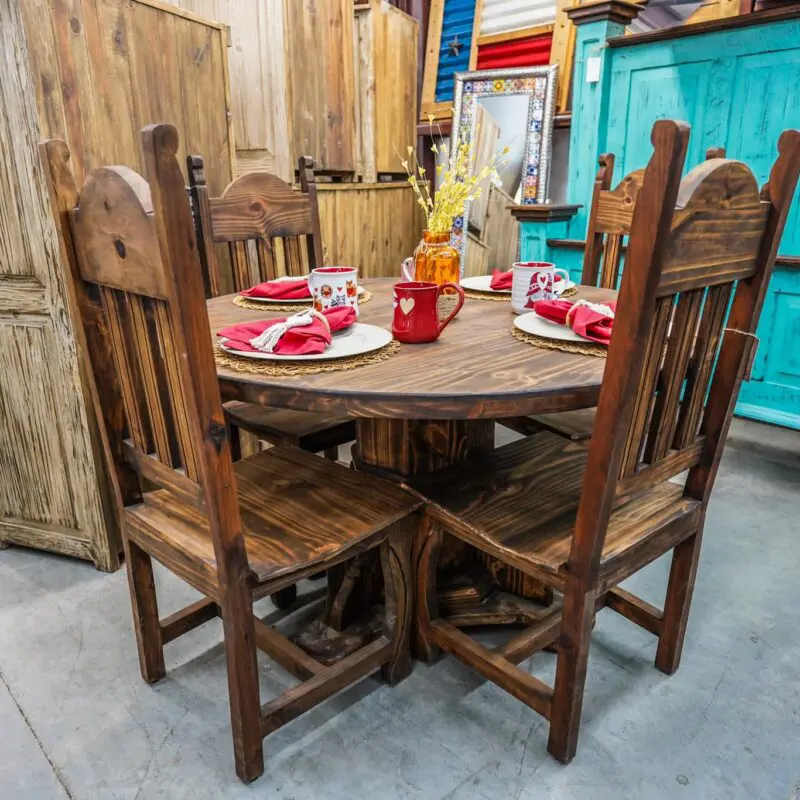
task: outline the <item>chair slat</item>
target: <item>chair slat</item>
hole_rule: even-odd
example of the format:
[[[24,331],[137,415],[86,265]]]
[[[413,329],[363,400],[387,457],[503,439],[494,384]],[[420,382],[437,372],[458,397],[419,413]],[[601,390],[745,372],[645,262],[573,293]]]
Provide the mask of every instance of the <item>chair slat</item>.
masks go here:
[[[655,387],[663,360],[666,338],[673,309],[672,298],[666,298],[658,301],[652,327],[646,349],[646,359],[641,381],[636,399],[627,441],[622,462],[620,477],[626,477],[633,474],[639,462],[644,444],[644,436],[653,408]]]
[[[677,449],[687,448],[697,436],[709,382],[732,290],[732,284],[724,284],[709,288],[707,293],[693,353],[688,368],[683,400],[678,417],[673,445]]]
[[[153,452],[154,446],[146,402],[137,364],[131,357],[130,349],[127,343],[126,330],[130,330],[130,325],[123,324],[123,316],[128,317],[123,294],[112,288],[100,287],[101,300],[107,322],[109,335],[119,376],[125,414],[131,438],[137,447],[145,454]]]
[[[644,455],[644,462],[651,464],[663,458],[669,450],[672,443],[677,422],[678,407],[689,360],[696,337],[698,323],[706,290],[701,289],[682,294],[679,298],[676,306],[666,351],[665,362],[660,374],[654,409]]]
[[[172,323],[167,305],[163,302],[156,302],[156,308],[157,320],[166,368],[166,378],[168,385],[169,395],[173,400],[173,409],[177,441],[180,452],[180,460],[188,477],[195,482],[199,480],[197,457],[191,435],[188,419],[187,399],[182,388],[182,383],[176,348],[172,330]]]
[[[251,287],[254,284],[250,270],[250,263],[247,251],[246,243],[241,241],[232,241],[229,245],[229,249],[233,273],[234,288],[236,292],[240,292]]]
[[[263,282],[273,280],[278,277],[278,273],[275,258],[274,248],[271,240],[260,238],[256,240],[256,246],[259,275],[259,280]]]
[[[607,235],[603,255],[600,282],[601,287],[611,289],[616,289],[618,280],[621,257],[623,236],[619,235]]]
[[[174,428],[172,424],[163,358],[156,358],[154,347],[161,357],[164,347],[158,338],[158,334],[153,317],[152,302],[140,296],[127,294],[126,298],[130,311],[132,326],[132,339],[141,370],[153,435],[156,455],[162,462],[172,467],[180,466],[174,435]]]

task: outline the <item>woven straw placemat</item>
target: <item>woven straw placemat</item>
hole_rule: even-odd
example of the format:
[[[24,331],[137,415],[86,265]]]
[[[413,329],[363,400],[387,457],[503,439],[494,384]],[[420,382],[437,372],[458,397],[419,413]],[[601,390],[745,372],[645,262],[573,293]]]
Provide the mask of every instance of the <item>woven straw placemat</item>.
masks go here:
[[[556,340],[537,336],[522,331],[515,327],[511,329],[514,337],[522,341],[537,347],[571,353],[606,358],[609,349],[603,345],[590,342],[581,343],[569,341]]]
[[[286,361],[272,360],[255,360],[234,355],[222,349],[219,343],[215,343],[214,350],[215,360],[218,365],[240,372],[273,377],[288,377],[348,370],[356,368],[360,366],[379,363],[389,358],[400,349],[400,342],[393,340],[378,350],[346,358],[331,360]]]
[[[254,301],[248,298],[237,294],[233,299],[233,303],[239,307],[251,310],[256,310],[268,312],[299,312],[311,306],[311,300],[289,301],[285,303],[266,303]],[[365,290],[363,294],[359,296],[358,300],[359,304],[367,303],[371,300],[373,296],[372,292]]]
[[[464,289],[465,297],[474,299],[498,302],[510,302],[511,298],[511,293],[502,294],[487,292],[483,292],[470,289]],[[564,298],[574,296],[578,291],[578,287],[572,287],[563,292],[559,297]]]

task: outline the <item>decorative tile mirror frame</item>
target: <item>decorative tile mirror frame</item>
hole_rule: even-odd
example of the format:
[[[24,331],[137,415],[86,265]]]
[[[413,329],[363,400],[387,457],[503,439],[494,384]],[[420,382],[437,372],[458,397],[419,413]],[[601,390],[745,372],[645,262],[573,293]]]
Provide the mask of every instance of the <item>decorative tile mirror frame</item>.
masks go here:
[[[476,139],[477,114],[476,108],[481,98],[495,98],[528,95],[527,116],[519,126],[524,142],[520,180],[520,204],[529,205],[546,202],[551,154],[558,65],[456,73],[455,100],[451,146],[452,153],[464,142],[471,143]],[[466,261],[468,237],[464,234],[472,203],[468,202],[463,216],[454,220],[453,245],[460,251],[462,270]]]

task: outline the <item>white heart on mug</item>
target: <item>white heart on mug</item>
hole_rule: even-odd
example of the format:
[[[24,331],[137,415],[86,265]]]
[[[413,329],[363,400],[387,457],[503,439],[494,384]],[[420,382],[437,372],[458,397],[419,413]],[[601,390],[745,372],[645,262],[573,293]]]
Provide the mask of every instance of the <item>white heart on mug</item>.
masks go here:
[[[405,315],[410,314],[413,309],[415,305],[415,300],[411,297],[405,297],[400,299],[399,303],[401,311]]]

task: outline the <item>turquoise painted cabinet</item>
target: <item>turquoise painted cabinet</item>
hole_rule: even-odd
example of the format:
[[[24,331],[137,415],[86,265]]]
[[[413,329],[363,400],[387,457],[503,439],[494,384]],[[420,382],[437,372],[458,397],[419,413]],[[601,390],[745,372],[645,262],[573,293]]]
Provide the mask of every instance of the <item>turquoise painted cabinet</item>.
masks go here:
[[[725,146],[729,158],[739,158],[752,168],[761,184],[767,180],[780,133],[787,128],[800,128],[800,9],[779,19],[743,26],[740,20],[718,31],[659,40],[649,36],[612,38],[604,48],[598,47],[600,34],[616,35],[613,23],[595,21],[578,27],[568,202],[588,204],[599,153],[609,151],[616,155],[615,183],[627,173],[645,165],[652,151],[649,137],[653,122],[661,118],[683,119],[692,126],[686,169],[700,163],[708,146]],[[760,346],[751,382],[742,386],[737,414],[800,429],[800,190],[790,214],[758,331]],[[537,237],[545,242],[539,253],[579,275],[582,252],[547,245],[547,239],[560,238],[549,233]],[[601,58],[602,69],[600,81],[588,85],[583,78],[586,58]],[[585,239],[587,207],[568,224],[567,238]],[[522,242],[538,240],[533,231],[523,232]]]

